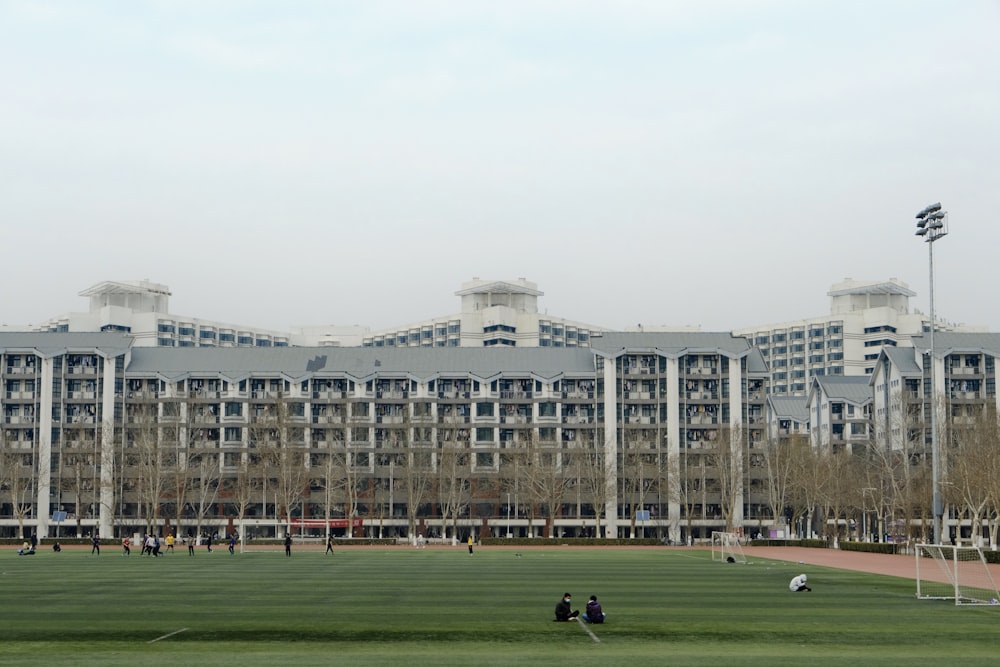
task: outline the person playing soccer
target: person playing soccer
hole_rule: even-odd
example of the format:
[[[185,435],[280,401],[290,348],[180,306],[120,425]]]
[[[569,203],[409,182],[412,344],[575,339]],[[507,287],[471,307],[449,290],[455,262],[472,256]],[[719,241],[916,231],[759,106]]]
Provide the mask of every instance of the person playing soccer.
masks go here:
[[[128,536],[122,538],[121,542],[122,550],[122,556],[125,557],[130,556],[130,552],[131,540]]]
[[[806,585],[807,579],[806,574],[800,574],[792,579],[789,585],[789,589],[794,592],[810,592],[812,589]]]
[[[555,621],[562,622],[572,620],[579,616],[579,611],[571,609],[571,594],[567,592],[557,604],[555,608]]]

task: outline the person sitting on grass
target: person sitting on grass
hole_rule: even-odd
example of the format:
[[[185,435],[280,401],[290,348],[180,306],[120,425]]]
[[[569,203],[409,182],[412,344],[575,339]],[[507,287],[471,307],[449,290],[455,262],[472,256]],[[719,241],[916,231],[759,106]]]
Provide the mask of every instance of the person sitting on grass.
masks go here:
[[[812,589],[806,585],[807,579],[806,574],[800,574],[792,579],[789,585],[789,589],[793,592],[810,592]]]
[[[604,622],[606,616],[602,610],[602,608],[595,595],[591,595],[589,600],[586,605],[585,611],[582,617],[585,622],[599,624]]]
[[[574,619],[579,615],[579,611],[571,609],[571,594],[566,592],[555,608],[555,621],[563,622]]]
[[[22,545],[21,549],[18,550],[18,555],[34,555],[35,553],[33,546],[26,540]]]

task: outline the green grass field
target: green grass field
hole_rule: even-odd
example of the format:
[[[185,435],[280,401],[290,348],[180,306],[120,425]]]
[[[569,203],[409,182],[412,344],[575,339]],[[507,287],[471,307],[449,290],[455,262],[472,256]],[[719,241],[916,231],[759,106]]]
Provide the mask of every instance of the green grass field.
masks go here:
[[[341,664],[348,665],[417,664],[728,665],[971,665],[996,663],[1000,607],[957,608],[949,603],[916,601],[913,581],[809,566],[812,593],[791,594],[786,583],[804,566],[769,560],[743,565],[713,563],[707,551],[664,549],[608,550],[526,549],[518,559],[513,551],[480,548],[470,557],[462,546],[448,550],[395,548],[380,550],[340,548],[334,556],[298,550],[288,559],[280,551],[247,553],[231,557],[224,550],[188,557],[185,551],[157,559],[121,556],[110,544],[98,558],[86,550],[18,557],[12,548],[0,552],[0,664],[183,664],[228,665]],[[565,590],[574,593],[574,606],[582,608],[589,594],[597,594],[609,616],[607,624],[590,627],[601,642],[594,642],[578,623],[553,623],[552,609]]]

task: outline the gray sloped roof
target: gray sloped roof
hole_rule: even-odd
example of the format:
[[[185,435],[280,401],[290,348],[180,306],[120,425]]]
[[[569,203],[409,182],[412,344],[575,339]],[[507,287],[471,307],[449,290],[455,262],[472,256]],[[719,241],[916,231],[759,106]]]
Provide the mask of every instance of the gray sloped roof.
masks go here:
[[[428,379],[443,375],[470,375],[486,379],[501,373],[533,375],[542,378],[555,378],[564,374],[592,376],[595,368],[594,356],[589,350],[580,348],[432,348],[316,347],[244,348],[199,348],[134,348],[127,371],[131,374],[147,374],[168,377],[180,377],[192,374],[217,374],[236,379],[253,374],[281,374],[291,378],[304,378],[319,374],[343,373],[357,378],[364,378],[377,373],[381,375],[399,374],[421,379]]]
[[[740,357],[749,353],[751,348],[746,338],[735,336],[729,332],[605,332],[591,335],[590,342],[592,348],[602,353],[616,355],[628,350],[655,350],[667,356],[679,356],[689,352],[718,352],[735,357]]]
[[[867,376],[825,376],[816,378],[816,382],[821,386],[829,398],[843,400],[855,404],[861,405],[872,401],[872,391]]]
[[[951,353],[964,352],[985,352],[1000,358],[1000,333],[984,333],[950,332],[935,331],[934,336],[935,357],[941,358]],[[914,347],[922,353],[926,352],[930,346],[930,339],[929,335],[911,337]]]
[[[809,418],[808,407],[808,398],[801,396],[778,396],[772,395],[767,398],[772,411],[777,418],[791,419],[797,422],[803,423],[807,422]]]
[[[908,347],[883,347],[883,352],[897,368],[901,374],[905,376],[922,374],[922,367],[918,364],[915,349]]]
[[[0,351],[35,351],[44,357],[51,357],[70,352],[95,350],[98,354],[111,358],[119,356],[127,352],[132,344],[132,339],[122,332],[1,332],[0,337]]]

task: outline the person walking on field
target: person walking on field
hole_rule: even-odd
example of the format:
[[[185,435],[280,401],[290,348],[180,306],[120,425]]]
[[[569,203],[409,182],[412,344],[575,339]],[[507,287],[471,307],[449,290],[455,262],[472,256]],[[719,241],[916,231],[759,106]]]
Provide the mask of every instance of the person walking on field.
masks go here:
[[[100,538],[98,533],[94,533],[92,540],[92,550],[91,555],[95,554],[99,556],[100,554]]]
[[[232,533],[229,540],[228,549],[230,555],[234,555],[235,551],[234,552],[236,541],[236,534]]]
[[[291,553],[292,538],[290,532],[286,536],[284,543],[286,557],[290,557]]]
[[[166,553],[174,553],[174,545],[175,539],[173,533],[169,533],[166,537]]]
[[[474,542],[473,537],[470,532],[470,534],[467,541],[468,547],[468,552],[471,556],[473,553],[473,548]]]
[[[195,540],[193,536],[189,536],[187,539],[187,543],[189,556],[193,556],[195,553]]]
[[[333,536],[329,534],[326,545],[326,550],[325,555],[334,553],[333,544]]]

